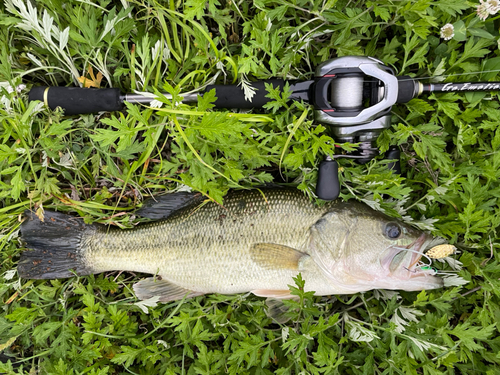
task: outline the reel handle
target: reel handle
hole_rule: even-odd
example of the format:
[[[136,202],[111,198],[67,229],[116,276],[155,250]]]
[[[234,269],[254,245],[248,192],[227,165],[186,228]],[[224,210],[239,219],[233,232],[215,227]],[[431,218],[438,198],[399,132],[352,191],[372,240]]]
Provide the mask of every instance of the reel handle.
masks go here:
[[[340,184],[338,176],[338,162],[328,156],[324,161],[320,163],[316,188],[316,193],[318,198],[329,201],[337,199],[340,193]],[[400,149],[396,146],[392,146],[386,153],[384,158],[392,161],[386,166],[396,174],[401,174],[400,155]],[[354,159],[363,164],[367,161],[363,157],[351,155],[340,156],[341,157]],[[371,158],[375,157],[377,155],[372,155]]]
[[[395,160],[392,162],[388,163],[387,167],[391,170],[396,174],[400,175],[401,173],[401,168],[400,157],[401,153],[399,147],[395,146],[391,146],[387,152],[386,153],[384,158],[388,160]]]
[[[338,164],[336,160],[332,160],[329,156],[319,165],[318,179],[317,181],[316,192],[317,196],[321,199],[329,201],[337,199],[339,195],[340,191],[340,184],[338,176]]]

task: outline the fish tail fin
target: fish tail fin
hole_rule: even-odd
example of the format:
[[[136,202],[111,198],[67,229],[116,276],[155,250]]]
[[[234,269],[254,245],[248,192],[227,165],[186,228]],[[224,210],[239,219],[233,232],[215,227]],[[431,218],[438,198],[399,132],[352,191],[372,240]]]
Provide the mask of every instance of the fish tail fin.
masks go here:
[[[45,211],[43,221],[38,218],[33,211],[25,211],[25,220],[21,225],[21,238],[31,250],[23,252],[18,267],[18,273],[21,278],[36,279],[46,279],[67,278],[76,275],[88,275],[94,273],[91,268],[86,266],[81,247],[82,236],[85,231],[95,229],[94,225],[85,225],[82,219],[56,212]]]

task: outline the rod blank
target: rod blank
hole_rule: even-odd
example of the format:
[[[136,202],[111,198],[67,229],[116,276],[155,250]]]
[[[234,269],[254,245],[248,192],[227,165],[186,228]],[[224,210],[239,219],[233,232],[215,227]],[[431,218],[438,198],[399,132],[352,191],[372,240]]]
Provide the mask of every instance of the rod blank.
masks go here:
[[[435,92],[464,92],[487,91],[500,91],[500,82],[466,82],[464,83],[458,83],[422,84],[423,88],[422,92],[426,93]]]

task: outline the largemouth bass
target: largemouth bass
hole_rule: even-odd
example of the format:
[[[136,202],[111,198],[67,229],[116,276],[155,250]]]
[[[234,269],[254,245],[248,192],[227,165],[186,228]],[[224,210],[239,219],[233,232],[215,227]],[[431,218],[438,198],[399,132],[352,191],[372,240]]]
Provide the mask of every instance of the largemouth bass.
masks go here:
[[[164,200],[147,208],[145,216],[166,218],[125,230],[97,224],[85,225],[82,219],[55,212],[46,212],[43,223],[31,212],[21,226],[22,238],[31,250],[23,253],[18,267],[19,275],[24,278],[44,279],[61,278],[118,270],[142,272],[156,275],[133,285],[137,296],[143,300],[158,295],[162,302],[213,293],[229,294],[251,292],[258,296],[280,298],[290,297],[288,285],[293,284],[293,278],[300,273],[305,281],[305,291],[314,291],[316,295],[349,294],[379,288],[412,291],[442,287],[443,282],[430,267],[424,266],[420,259],[424,251],[441,242],[429,235],[357,202],[333,202],[320,207],[314,204],[298,190],[278,189],[233,192],[226,197],[223,206],[210,202],[200,206],[194,195],[168,194]]]

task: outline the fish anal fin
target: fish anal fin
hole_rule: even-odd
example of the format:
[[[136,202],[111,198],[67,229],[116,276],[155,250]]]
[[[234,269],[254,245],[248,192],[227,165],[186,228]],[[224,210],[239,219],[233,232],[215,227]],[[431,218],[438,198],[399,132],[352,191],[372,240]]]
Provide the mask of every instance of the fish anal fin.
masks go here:
[[[250,251],[251,253],[252,260],[264,269],[280,269],[299,270],[299,266],[301,258],[309,256],[308,255],[290,247],[283,245],[268,243],[259,243],[253,245]]]
[[[257,289],[250,292],[254,294],[255,295],[260,297],[264,297],[278,299],[292,299],[296,297],[297,296],[291,295],[290,290],[281,290],[261,289]]]
[[[176,285],[164,280],[159,280],[161,279],[151,277],[144,279],[133,285],[133,288],[138,298],[144,300],[151,298],[155,296],[159,296],[159,302],[167,302],[176,300],[180,300],[184,298],[190,298],[203,295],[205,293],[189,290]]]
[[[282,299],[275,298],[271,297],[268,297],[265,302],[267,308],[265,311],[266,315],[277,323],[279,324],[283,324],[289,321],[290,317],[288,313],[290,312],[290,306],[285,305]],[[300,299],[299,297],[294,295],[289,299],[293,299],[297,301]]]

